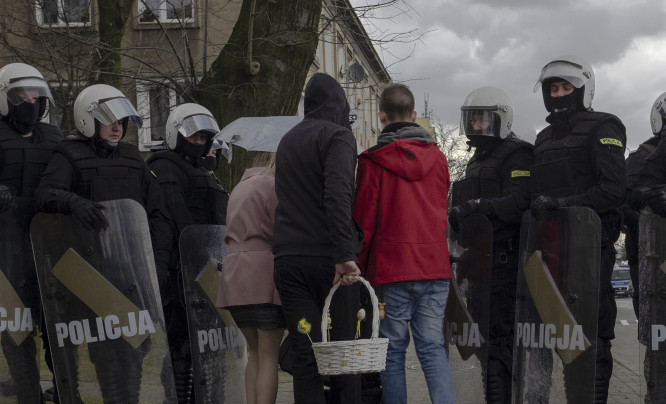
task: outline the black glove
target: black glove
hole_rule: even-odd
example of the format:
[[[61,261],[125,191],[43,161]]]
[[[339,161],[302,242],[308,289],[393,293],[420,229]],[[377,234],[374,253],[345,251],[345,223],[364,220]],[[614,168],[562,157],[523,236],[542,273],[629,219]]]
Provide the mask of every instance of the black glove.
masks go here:
[[[549,211],[557,209],[563,207],[567,207],[566,199],[562,198],[554,198],[544,195],[540,195],[536,200],[532,202],[531,209],[532,214],[535,218],[540,219],[543,215],[545,211]]]
[[[486,199],[473,199],[475,200],[470,200],[460,205],[454,207],[450,210],[448,218],[450,225],[453,231],[458,232],[460,231],[460,226],[463,220],[469,216],[476,213],[483,215],[489,215],[491,211],[490,206],[490,202]]]
[[[645,192],[644,197],[645,205],[649,206],[652,211],[656,214],[662,216],[666,216],[666,192],[662,189],[653,189]]]
[[[8,187],[4,185],[0,185],[0,213],[1,213],[7,210],[11,205],[13,198],[13,197]]]
[[[74,214],[86,230],[97,230],[97,231],[108,228],[108,222],[102,211],[105,207],[101,204],[75,195],[73,193],[68,200],[68,205],[71,210],[72,214]]]

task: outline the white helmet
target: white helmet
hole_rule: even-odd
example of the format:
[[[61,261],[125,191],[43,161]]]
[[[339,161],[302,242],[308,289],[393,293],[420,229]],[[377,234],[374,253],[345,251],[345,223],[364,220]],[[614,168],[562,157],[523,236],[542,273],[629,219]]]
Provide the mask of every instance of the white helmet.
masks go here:
[[[111,86],[103,84],[97,84],[85,88],[77,97],[74,104],[74,114],[75,126],[81,134],[87,137],[92,137],[96,131],[95,119],[105,125],[110,125],[118,121],[128,118],[138,127],[141,127],[143,121],[134,107],[121,91]]]
[[[666,92],[660,95],[655,101],[651,109],[650,116],[650,122],[653,134],[658,136],[664,126],[664,121],[666,118]]]
[[[529,119],[523,116],[518,114],[514,114],[514,121],[512,127],[512,132],[520,139],[532,144],[534,144],[536,138],[537,132],[534,126]]]
[[[511,130],[513,119],[513,110],[511,101],[505,92],[495,87],[485,86],[472,91],[467,97],[461,109],[461,114],[460,133],[466,136],[481,136],[498,137],[502,139],[506,138],[509,134]],[[475,120],[479,119],[484,121],[484,128],[479,130],[474,130],[472,123],[473,118]]]
[[[594,71],[587,61],[579,57],[570,55],[563,55],[546,64],[543,68],[540,76],[535,86],[534,93],[541,87],[544,104],[548,112],[552,111],[550,90],[548,82],[558,78],[568,81],[577,89],[583,89],[580,99],[577,101],[582,108],[586,109],[590,108],[594,96],[595,86],[595,80]]]
[[[217,123],[210,111],[201,105],[193,103],[180,104],[172,111],[167,120],[166,127],[166,140],[168,145],[171,150],[175,149],[178,143],[178,136],[179,134],[186,138],[191,136],[196,133],[202,131],[210,133],[212,138],[219,134],[220,131]],[[211,148],[208,145],[207,149]]]
[[[5,66],[0,69],[0,115],[7,116],[10,112],[10,104],[16,106],[23,102],[21,94],[26,91],[32,92],[40,98],[40,116],[46,110],[46,100],[50,101],[52,105],[55,105],[53,98],[48,85],[43,76],[38,70],[29,65],[21,63],[12,63]]]

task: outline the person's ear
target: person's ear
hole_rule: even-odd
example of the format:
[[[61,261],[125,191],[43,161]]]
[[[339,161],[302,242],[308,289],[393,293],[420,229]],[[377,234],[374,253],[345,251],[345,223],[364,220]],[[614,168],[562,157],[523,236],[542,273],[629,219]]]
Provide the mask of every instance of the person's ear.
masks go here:
[[[412,111],[412,115],[411,120],[412,123],[416,122],[417,114],[417,112],[416,111]]]
[[[385,112],[380,110],[378,113],[379,120],[382,126],[386,126],[388,122],[388,120],[387,116]]]

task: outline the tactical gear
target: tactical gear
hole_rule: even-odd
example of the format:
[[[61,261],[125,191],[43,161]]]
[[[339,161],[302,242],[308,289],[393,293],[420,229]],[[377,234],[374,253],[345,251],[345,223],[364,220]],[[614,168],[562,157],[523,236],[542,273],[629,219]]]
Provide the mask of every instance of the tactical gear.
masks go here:
[[[554,210],[563,207],[567,207],[567,202],[565,198],[554,198],[544,195],[540,195],[532,202],[531,207],[531,211],[534,217],[538,219],[542,218],[544,216],[544,212]]]
[[[451,286],[446,305],[444,327],[445,339],[456,397],[461,402],[482,402],[486,385],[489,333],[489,325],[492,255],[492,225],[486,217],[478,214],[473,214],[460,221],[460,232],[449,230],[449,249],[452,259]]]
[[[0,213],[2,213],[8,209],[11,205],[11,204],[13,197],[8,187],[4,185],[0,185]]]
[[[563,55],[552,60],[543,67],[541,74],[534,88],[535,93],[541,86],[544,104],[547,111],[549,112],[553,111],[552,99],[550,93],[550,83],[560,79],[565,80],[572,84],[576,89],[582,89],[577,92],[576,110],[587,110],[591,105],[595,90],[595,79],[594,72],[589,63],[579,57],[570,55]]]
[[[58,144],[53,152],[61,153],[67,157],[77,170],[78,180],[73,185],[71,192],[88,199],[95,201],[102,201],[114,199],[132,199],[142,204],[144,203],[142,183],[145,167],[145,163],[136,147],[122,142],[117,145],[117,158],[101,159],[90,146],[86,140],[79,141],[69,141]]]
[[[666,312],[664,312],[664,290],[666,290],[666,275],[663,270],[666,253],[666,219],[652,214],[641,214],[639,221],[639,269],[639,284],[634,286],[640,292],[639,303],[639,321],[638,334],[640,345],[640,357],[644,357],[643,369],[641,381],[641,391],[645,394],[645,403],[660,403],[666,401],[666,387],[662,381],[666,374]]]
[[[597,373],[597,350],[603,349],[597,339],[600,273],[601,223],[598,216],[589,208],[571,207],[553,211],[540,220],[535,220],[529,211],[524,214],[521,231],[520,258],[516,304],[516,317],[513,374],[513,402],[567,402],[572,403],[593,402],[595,395],[599,393],[596,378],[604,376]]]
[[[175,403],[173,383],[161,304],[159,298],[157,278],[145,210],[133,200],[115,200],[103,202],[109,225],[107,231],[93,232],[84,230],[77,219],[67,215],[38,213],[31,224],[31,236],[44,308],[45,322],[55,370],[57,389],[62,402],[102,401],[106,403],[137,403],[140,391],[144,401]],[[79,371],[94,367],[98,382],[86,380],[86,391],[79,391]],[[168,365],[163,373],[163,357]]]
[[[242,401],[245,393],[244,378],[244,369],[247,357],[244,339],[240,330],[227,310],[216,308],[219,279],[219,271],[223,270],[222,263],[227,252],[227,245],[223,242],[227,226],[205,225],[190,225],[183,230],[180,237],[180,252],[184,294],[186,307],[192,368],[194,372],[194,395],[198,402],[232,403]]]
[[[84,136],[89,138],[99,131],[96,121],[108,126],[115,122],[128,118],[139,128],[142,126],[143,121],[134,107],[124,94],[115,88],[104,84],[97,84],[88,87],[81,91],[77,97],[74,104],[74,115],[75,125],[78,131]]]
[[[178,137],[186,138],[191,136],[198,132],[203,132],[207,134],[209,140],[204,148],[202,153],[197,157],[202,157],[206,155],[212,146],[212,140],[220,131],[218,125],[211,112],[203,106],[192,103],[186,103],[178,106],[172,111],[167,120],[166,127],[166,141],[170,149],[175,150],[179,150],[179,146]]]
[[[106,229],[108,226],[108,222],[102,211],[104,207],[101,203],[95,202],[89,200],[67,192],[66,203],[74,215],[80,222],[85,230],[93,230],[97,231]]]
[[[53,149],[62,139],[62,134],[58,128],[52,125],[40,122],[36,124],[32,137],[40,141],[30,142],[20,137],[18,133],[4,121],[0,119],[0,152],[2,156],[2,168],[0,172],[0,183],[9,187],[12,195],[29,198],[33,197],[34,191],[38,185],[43,172],[47,166]]]
[[[15,197],[8,210],[0,214],[0,253],[0,344],[2,348],[0,352],[0,363],[6,362],[9,373],[14,382],[15,393],[18,404],[40,403],[40,377],[36,346],[37,330],[36,325],[41,315],[40,310],[39,292],[34,262],[32,258],[28,227],[33,214],[32,201],[26,198]]]
[[[193,165],[172,151],[156,153],[148,159],[148,164],[152,166],[152,164],[160,159],[165,159],[171,162],[180,169],[186,178],[188,179],[186,184],[181,184],[184,188],[184,197],[188,210],[193,217],[197,217],[196,223],[206,223],[211,224],[224,225],[226,220],[226,208],[229,197],[227,193],[209,172],[202,167]]]
[[[555,139],[552,126],[547,127],[539,133],[534,149],[535,161],[545,161],[545,163],[536,164],[531,168],[530,189],[532,195],[544,195],[556,198],[584,193],[591,187],[596,184],[596,176],[590,156],[591,142],[598,141],[595,136],[597,130],[602,124],[610,122],[623,129],[625,128],[619,119],[613,115],[600,112],[585,112],[572,128],[566,142]]]
[[[12,117],[12,108],[25,102],[23,98],[27,93],[40,99],[39,116],[43,114],[45,109],[47,100],[53,105],[55,104],[48,85],[44,79],[43,75],[36,69],[29,65],[21,63],[11,63],[0,68],[0,115],[7,117]]]
[[[460,128],[461,134],[471,138],[475,136],[487,136],[505,139],[510,133],[513,120],[513,111],[512,104],[508,96],[501,90],[495,87],[486,86],[477,89],[470,93],[467,97],[461,108],[461,119]],[[472,121],[478,119],[482,121],[483,129],[475,129]]]

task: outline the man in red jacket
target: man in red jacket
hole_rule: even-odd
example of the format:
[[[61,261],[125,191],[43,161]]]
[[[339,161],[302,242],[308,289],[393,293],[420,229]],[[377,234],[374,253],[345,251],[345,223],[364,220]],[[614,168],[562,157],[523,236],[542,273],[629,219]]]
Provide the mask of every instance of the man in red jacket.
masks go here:
[[[378,144],[359,155],[354,216],[365,234],[359,260],[368,280],[375,286],[379,299],[386,303],[385,316],[380,325],[380,333],[389,340],[386,368],[381,375],[385,404],[406,403],[405,354],[410,339],[409,324],[413,335],[415,348],[425,375],[432,404],[455,402],[450,371],[444,346],[442,324],[451,275],[446,233],[447,225],[447,196],[450,184],[447,160],[427,131],[415,123],[414,98],[408,86],[393,83],[385,89],[380,98],[380,121],[384,127],[378,139]]]

